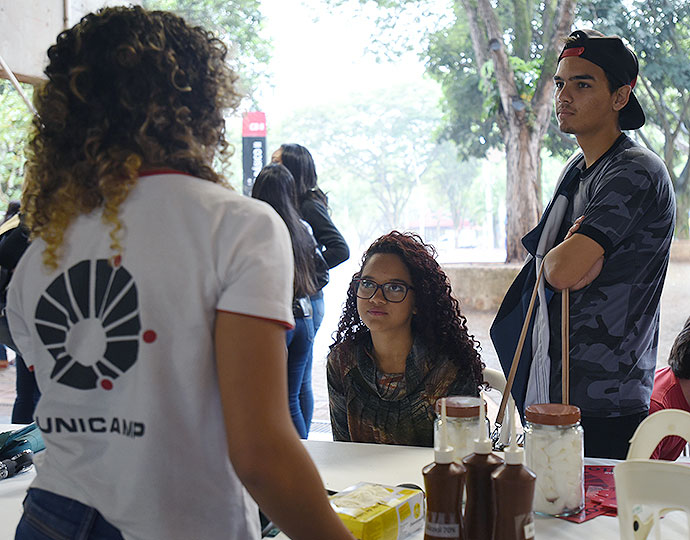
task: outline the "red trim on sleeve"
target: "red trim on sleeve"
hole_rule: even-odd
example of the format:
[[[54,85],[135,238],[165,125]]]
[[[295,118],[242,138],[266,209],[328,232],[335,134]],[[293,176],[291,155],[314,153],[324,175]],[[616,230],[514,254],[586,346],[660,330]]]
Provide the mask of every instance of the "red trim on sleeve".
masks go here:
[[[257,319],[279,324],[289,330],[293,329],[295,326],[285,321],[258,316],[248,314],[244,313],[234,312],[226,310],[217,309],[216,311],[224,313],[233,314],[250,317]]]
[[[156,175],[167,174],[177,174],[181,175],[192,176],[190,174],[174,169],[161,168],[159,169],[150,169],[144,170],[139,172],[139,177],[143,177]]]

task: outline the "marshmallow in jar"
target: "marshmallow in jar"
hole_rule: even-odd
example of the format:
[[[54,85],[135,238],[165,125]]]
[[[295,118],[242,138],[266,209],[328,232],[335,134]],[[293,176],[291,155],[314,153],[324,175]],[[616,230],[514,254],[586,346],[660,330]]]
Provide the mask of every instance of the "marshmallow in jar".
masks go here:
[[[552,404],[537,404],[529,406],[525,411],[525,448],[526,464],[537,476],[535,489],[534,512],[552,516],[565,516],[579,513],[584,507],[584,458],[583,431],[580,425],[580,409],[574,405]]]
[[[448,396],[446,400],[447,424],[447,436],[448,444],[454,448],[453,459],[461,464],[463,458],[474,452],[473,442],[477,437],[480,409],[480,399],[476,397],[462,396]],[[440,407],[441,399],[436,402],[436,420],[434,424],[434,441],[436,446],[438,442],[438,433],[440,414]]]

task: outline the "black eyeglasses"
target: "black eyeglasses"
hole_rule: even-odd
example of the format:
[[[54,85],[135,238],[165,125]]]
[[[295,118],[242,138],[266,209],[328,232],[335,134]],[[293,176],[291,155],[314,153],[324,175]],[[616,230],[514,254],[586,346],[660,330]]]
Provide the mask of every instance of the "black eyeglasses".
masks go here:
[[[394,303],[399,303],[405,300],[407,293],[414,288],[403,283],[395,282],[388,282],[383,284],[379,284],[372,280],[368,279],[354,278],[352,285],[357,297],[363,299],[371,299],[379,289],[381,289],[385,300]]]

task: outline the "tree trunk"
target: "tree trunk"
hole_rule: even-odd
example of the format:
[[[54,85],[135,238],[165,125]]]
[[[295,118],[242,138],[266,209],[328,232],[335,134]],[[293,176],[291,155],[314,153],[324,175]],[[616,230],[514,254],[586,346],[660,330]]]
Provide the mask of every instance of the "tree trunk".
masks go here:
[[[521,238],[534,227],[540,218],[541,210],[541,204],[538,198],[540,140],[525,124],[516,129],[510,129],[503,133],[506,144],[506,162],[507,172],[506,176],[507,220],[506,262],[519,262],[525,259],[526,252],[521,243]]]
[[[539,164],[541,141],[548,127],[552,106],[553,73],[558,52],[563,45],[558,41],[560,37],[568,34],[574,17],[575,0],[557,0],[552,20],[550,11],[547,17],[553,27],[545,30],[545,35],[551,35],[543,45],[544,65],[535,86],[534,96],[526,102],[518,88],[505,44],[506,32],[501,29],[495,9],[490,0],[459,0],[467,16],[474,52],[479,65],[483,66],[487,58],[487,44],[494,69],[494,75],[500,99],[500,111],[497,123],[500,127],[506,148],[507,160],[507,193],[506,262],[515,262],[524,259],[525,251],[520,242],[522,237],[537,224],[541,213]],[[517,0],[513,7],[523,5]]]
[[[690,229],[688,221],[688,218],[690,210],[690,194],[686,193],[677,193],[677,217],[675,235],[676,239],[690,239]]]

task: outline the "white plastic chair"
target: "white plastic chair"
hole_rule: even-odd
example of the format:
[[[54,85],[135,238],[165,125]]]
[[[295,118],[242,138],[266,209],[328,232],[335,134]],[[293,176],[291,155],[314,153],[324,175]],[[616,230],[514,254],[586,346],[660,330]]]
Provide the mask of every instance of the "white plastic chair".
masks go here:
[[[660,523],[661,517],[669,512],[677,510],[686,512],[687,538],[690,540],[690,467],[674,462],[643,459],[631,459],[617,464],[614,468],[614,474],[620,532],[620,540],[643,540],[648,538],[650,531],[655,530],[655,540],[663,540]]]
[[[659,442],[668,435],[675,435],[690,441],[690,413],[675,409],[665,409],[649,416],[639,425],[631,439],[626,461],[618,464],[614,468],[614,473],[621,540],[645,540],[653,528],[656,540],[662,540],[660,519],[669,512],[677,510],[685,511],[687,523],[687,538],[690,540],[690,467],[676,463],[649,459]]]
[[[491,388],[499,391],[502,393],[504,392],[506,384],[506,379],[503,372],[501,371],[486,367],[485,366],[482,373],[484,382],[488,383]]]
[[[653,413],[641,422],[630,441],[630,445],[626,459],[648,459],[652,454],[659,443],[665,436],[672,435],[678,436],[690,443],[690,413],[677,409],[666,409]]]

